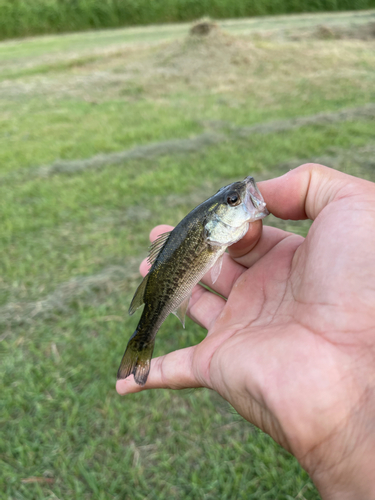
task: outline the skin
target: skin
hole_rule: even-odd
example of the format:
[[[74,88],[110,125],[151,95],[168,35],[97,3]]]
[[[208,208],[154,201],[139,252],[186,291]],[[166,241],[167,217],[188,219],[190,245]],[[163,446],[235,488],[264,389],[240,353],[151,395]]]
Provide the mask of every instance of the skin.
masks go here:
[[[225,297],[227,301],[199,286],[195,287],[188,311],[188,316],[208,330],[207,336],[199,345],[176,351],[153,360],[150,374],[145,387],[137,386],[132,377],[117,382],[117,392],[122,395],[149,389],[207,387],[217,391],[246,419],[260,428],[295,456],[310,475],[323,498],[344,500],[375,499],[375,195],[375,184],[336,171],[320,165],[306,164],[281,177],[257,184],[270,212],[282,219],[300,220],[308,218],[314,221],[306,238],[256,223],[252,224],[246,236],[230,248],[224,260],[222,272],[213,288]],[[151,241],[170,227],[159,226],[151,231]],[[147,264],[143,261],[140,273],[147,274]],[[203,281],[211,286],[209,272]]]

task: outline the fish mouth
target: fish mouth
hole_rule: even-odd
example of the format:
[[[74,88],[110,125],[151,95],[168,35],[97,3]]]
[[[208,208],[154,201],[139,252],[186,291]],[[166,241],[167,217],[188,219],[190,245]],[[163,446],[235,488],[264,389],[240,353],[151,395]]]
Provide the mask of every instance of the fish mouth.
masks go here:
[[[266,204],[257,186],[253,177],[249,176],[244,179],[246,190],[244,203],[246,210],[249,215],[249,222],[259,220],[265,218],[270,213],[266,207]]]

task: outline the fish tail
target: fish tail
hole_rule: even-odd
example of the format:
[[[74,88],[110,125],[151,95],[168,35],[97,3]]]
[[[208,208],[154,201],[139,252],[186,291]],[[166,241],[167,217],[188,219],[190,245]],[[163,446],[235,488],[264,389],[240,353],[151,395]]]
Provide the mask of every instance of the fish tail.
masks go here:
[[[128,343],[117,374],[117,379],[124,379],[133,373],[136,384],[143,385],[146,383],[150,369],[150,364],[154,348],[155,339],[145,342],[143,337],[138,330],[136,330]]]

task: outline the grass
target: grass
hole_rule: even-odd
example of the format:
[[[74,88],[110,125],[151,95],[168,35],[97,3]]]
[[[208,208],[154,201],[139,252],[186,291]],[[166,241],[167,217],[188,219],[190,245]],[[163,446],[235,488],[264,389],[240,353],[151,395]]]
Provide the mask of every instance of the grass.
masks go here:
[[[317,500],[319,495],[298,462],[265,435],[242,420],[225,402],[208,390],[174,392],[157,391],[120,398],[114,391],[115,375],[127,341],[139,317],[127,317],[127,308],[139,280],[137,267],[148,246],[148,231],[160,222],[175,224],[197,203],[229,181],[253,174],[258,179],[275,176],[307,160],[318,160],[353,174],[375,180],[373,156],[374,116],[360,111],[374,100],[374,41],[351,38],[325,40],[314,35],[316,25],[334,20],[326,15],[284,18],[282,39],[276,18],[268,18],[261,27],[252,21],[222,22],[229,34],[214,32],[202,41],[186,39],[186,26],[155,27],[44,38],[0,44],[0,179],[0,252],[0,336],[1,378],[0,422],[4,437],[0,442],[0,498],[11,499],[164,499],[168,498]],[[166,147],[163,154],[111,163],[112,154],[177,139],[189,142],[204,133],[220,135],[222,139],[186,153]],[[184,331],[173,316],[162,326],[156,345],[156,355],[199,342],[206,333],[190,321]],[[51,168],[62,160],[74,167],[79,159],[91,162],[99,154],[104,159],[99,167],[57,172]],[[310,222],[281,221],[270,217],[265,222],[306,235]],[[324,111],[343,117],[330,123],[318,117]],[[292,118],[311,117],[304,125],[287,128]],[[352,25],[359,18],[346,14],[341,17],[340,26]],[[287,125],[278,132],[268,125],[278,119]],[[341,110],[356,108],[354,116],[344,118]]]
[[[369,9],[375,6],[374,0],[316,0],[312,3],[305,0],[300,0],[292,2],[281,0],[274,2],[267,0],[248,2],[244,0],[233,2],[226,0],[156,0],[152,2],[145,0],[129,0],[125,2],[118,0],[67,0],[63,1],[55,0],[0,0],[0,9],[2,14],[0,20],[0,38],[4,39],[38,34],[67,32],[93,29],[175,22],[188,21],[204,16],[210,16],[219,19],[294,13]]]

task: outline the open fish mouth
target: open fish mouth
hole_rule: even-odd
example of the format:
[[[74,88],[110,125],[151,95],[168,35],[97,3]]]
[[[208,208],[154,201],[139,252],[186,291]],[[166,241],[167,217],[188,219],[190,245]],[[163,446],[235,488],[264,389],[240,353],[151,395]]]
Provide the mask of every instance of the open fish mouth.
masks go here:
[[[253,177],[249,176],[244,181],[246,184],[246,192],[244,200],[244,204],[250,220],[251,221],[259,220],[265,218],[270,213],[266,207],[266,204],[257,186]]]

